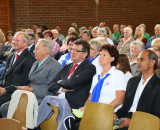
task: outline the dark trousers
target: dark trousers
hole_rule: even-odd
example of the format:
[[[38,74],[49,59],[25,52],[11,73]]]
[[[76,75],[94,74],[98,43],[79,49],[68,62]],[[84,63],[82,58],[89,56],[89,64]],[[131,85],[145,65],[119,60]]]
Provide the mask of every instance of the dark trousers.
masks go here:
[[[0,106],[5,103],[11,100],[11,97],[12,93],[6,93],[2,95],[0,95]]]
[[[1,105],[11,100],[11,93],[6,93],[2,95],[0,95],[0,108],[1,106]],[[0,111],[0,118],[2,118],[1,112],[1,108]]]
[[[115,130],[128,130],[128,127],[126,127],[117,129]]]

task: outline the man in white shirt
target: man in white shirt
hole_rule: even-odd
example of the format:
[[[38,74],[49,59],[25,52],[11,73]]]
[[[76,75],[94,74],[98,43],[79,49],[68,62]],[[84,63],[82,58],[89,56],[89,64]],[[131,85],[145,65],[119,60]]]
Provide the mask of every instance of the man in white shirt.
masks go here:
[[[123,106],[117,111],[115,115],[115,119],[122,118],[123,122],[119,125],[119,130],[127,130],[131,120],[132,114],[136,111],[140,111],[152,114],[158,117],[160,117],[160,89],[159,84],[160,86],[160,80],[155,73],[156,67],[157,69],[158,58],[154,52],[150,50],[146,50],[142,52],[141,52],[138,57],[137,68],[140,73],[141,71],[141,75],[131,78],[128,83],[126,92],[125,96],[125,100]]]

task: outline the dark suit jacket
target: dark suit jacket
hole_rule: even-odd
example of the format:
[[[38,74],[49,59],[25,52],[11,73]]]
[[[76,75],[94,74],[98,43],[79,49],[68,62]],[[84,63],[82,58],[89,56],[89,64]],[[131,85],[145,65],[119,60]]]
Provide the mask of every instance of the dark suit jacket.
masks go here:
[[[142,93],[137,106],[137,110],[135,111],[140,111],[152,114],[158,117],[160,117],[160,79],[156,76],[158,75],[154,74],[146,85]],[[134,77],[130,79],[128,83],[126,92],[125,96],[125,100],[123,106],[115,113],[117,114],[119,118],[124,117],[126,117],[131,118],[132,114],[127,112],[130,110],[130,109],[132,105],[137,88],[141,78],[141,75]]]
[[[32,45],[30,49],[28,49],[33,55],[34,53],[33,52],[35,49],[35,45],[36,44]]]
[[[95,66],[90,63],[86,60],[82,62],[77,68],[69,79],[67,79],[68,74],[74,63],[68,64],[62,68],[62,70],[57,75],[55,79],[54,79],[50,85],[51,86],[53,86],[48,90],[56,94],[58,91],[61,86],[62,88],[74,90],[74,91],[67,92],[66,91],[65,96],[69,103],[72,109],[73,108],[79,108],[83,106],[84,106],[85,102],[89,95],[89,91],[91,86],[92,79],[96,72],[96,70]],[[62,80],[58,83],[56,82],[60,80]],[[58,89],[56,89],[57,87]]]
[[[16,88],[12,86],[15,86],[28,85],[29,81],[28,79],[28,75],[32,66],[33,62],[34,64],[35,59],[33,55],[27,50],[29,49],[25,49],[21,54],[19,58],[16,60],[14,64],[13,63],[15,56],[15,54],[14,53],[9,56],[7,61],[6,66],[5,72],[2,80],[1,86],[5,87],[8,93],[12,93],[15,89]]]

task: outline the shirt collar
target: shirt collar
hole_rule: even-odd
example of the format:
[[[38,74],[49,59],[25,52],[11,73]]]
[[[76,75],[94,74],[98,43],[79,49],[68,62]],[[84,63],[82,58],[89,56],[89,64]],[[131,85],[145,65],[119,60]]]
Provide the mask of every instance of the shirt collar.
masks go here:
[[[32,45],[28,46],[28,51],[33,45],[35,44],[30,44]]]
[[[114,66],[113,65],[110,69],[103,77],[108,73],[110,74],[114,73],[112,72],[115,71],[116,67]],[[97,73],[100,75],[101,75],[102,72]]]
[[[153,73],[150,77],[145,80],[145,84],[149,83],[148,82],[154,74]],[[140,82],[144,82],[143,76],[141,76],[141,78]]]
[[[48,56],[45,58],[40,62],[37,63],[39,63],[38,67],[39,66],[46,61],[49,56]]]
[[[132,37],[132,36],[128,38],[127,39],[123,38],[124,43],[125,43],[129,42]]]
[[[16,51],[16,55],[17,54],[20,56],[23,51],[22,51],[18,53]]]

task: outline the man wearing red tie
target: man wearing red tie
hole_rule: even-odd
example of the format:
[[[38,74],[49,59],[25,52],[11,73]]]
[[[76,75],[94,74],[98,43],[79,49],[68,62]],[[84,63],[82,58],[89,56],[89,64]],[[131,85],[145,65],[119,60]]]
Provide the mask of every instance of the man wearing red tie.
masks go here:
[[[92,79],[95,73],[96,73],[96,69],[95,66],[90,63],[86,58],[88,57],[89,53],[90,47],[88,43],[82,40],[77,40],[74,42],[74,46],[72,47],[71,54],[71,60],[74,62],[64,66],[63,68],[57,75],[49,85],[50,86],[49,91],[51,91],[53,94],[58,96],[59,97],[67,99],[71,108],[79,108],[83,106],[87,98],[88,98],[89,92],[91,85]]]
[[[34,56],[29,52],[27,47],[28,47],[30,40],[28,36],[28,35],[23,32],[17,32],[14,37],[13,39],[13,43],[15,51],[15,53],[13,53],[9,56],[7,61],[6,64],[5,73],[4,73],[2,81],[0,85],[0,106],[4,103],[10,101],[12,93],[20,86],[29,84],[28,75],[30,71],[31,67],[35,60]]]

